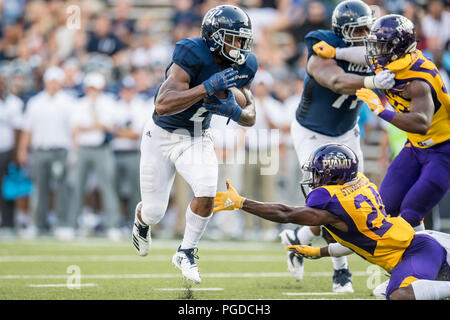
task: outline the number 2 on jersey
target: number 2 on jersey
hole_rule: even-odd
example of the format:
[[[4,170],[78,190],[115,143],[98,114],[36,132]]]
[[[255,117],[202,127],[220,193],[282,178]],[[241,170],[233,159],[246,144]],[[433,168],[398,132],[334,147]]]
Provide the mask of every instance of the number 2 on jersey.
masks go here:
[[[203,121],[205,117],[203,116],[202,115],[208,111],[207,109],[203,107],[199,107],[194,115],[189,119],[190,121],[201,122]]]
[[[392,227],[392,224],[385,219],[386,215],[383,204],[382,205],[381,199],[376,191],[369,187],[374,195],[376,202],[375,206],[372,201],[366,196],[362,194],[357,195],[354,199],[354,204],[357,210],[358,209],[362,208],[361,204],[365,202],[372,208],[372,212],[367,215],[367,219],[366,224],[369,229],[376,234],[381,237]],[[381,223],[375,221],[379,216],[381,213],[382,217]]]

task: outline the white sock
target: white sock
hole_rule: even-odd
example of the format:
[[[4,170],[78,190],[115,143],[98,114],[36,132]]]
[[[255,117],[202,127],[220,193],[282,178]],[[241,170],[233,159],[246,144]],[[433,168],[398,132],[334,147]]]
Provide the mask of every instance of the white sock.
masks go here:
[[[206,217],[202,217],[198,215],[192,211],[189,204],[186,211],[186,225],[183,239],[181,245],[181,249],[188,249],[197,247],[197,245],[203,234],[212,215]]]
[[[301,244],[306,245],[310,245],[313,239],[317,237],[311,230],[309,226],[304,226],[297,231],[297,236],[300,241]]]
[[[347,257],[346,256],[343,256],[339,257],[331,257],[333,264],[334,269],[337,270],[343,269],[347,269],[348,267]]]
[[[411,283],[414,293],[416,300],[438,300],[450,296],[450,281],[422,280],[417,280]]]

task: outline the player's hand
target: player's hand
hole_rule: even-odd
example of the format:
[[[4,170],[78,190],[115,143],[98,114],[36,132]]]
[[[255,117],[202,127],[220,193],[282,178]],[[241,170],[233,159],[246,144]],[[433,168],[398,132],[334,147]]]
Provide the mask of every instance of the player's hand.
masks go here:
[[[237,77],[238,71],[230,67],[220,72],[215,73],[206,80],[203,83],[208,95],[212,95],[218,92],[223,91],[231,87],[236,86]]]
[[[286,250],[294,252],[295,255],[310,259],[318,259],[321,257],[320,252],[320,248],[304,245],[288,245],[290,246],[286,246]]]
[[[227,190],[226,192],[217,192],[214,201],[214,207],[213,212],[224,210],[234,210],[242,208],[245,198],[241,197],[237,192],[231,185],[230,181],[227,178],[226,182]]]
[[[356,91],[356,95],[360,100],[364,101],[375,115],[379,115],[385,108],[376,93],[369,89],[363,88],[360,89]]]
[[[336,54],[336,49],[332,46],[328,44],[324,41],[319,41],[321,42],[316,43],[312,48],[315,53],[322,58],[331,59],[335,58]]]
[[[228,89],[228,97],[224,99],[218,99],[220,103],[203,103],[203,107],[211,113],[230,118],[236,122],[238,121],[242,113],[242,109],[237,103],[233,93]]]
[[[369,89],[391,89],[395,84],[395,74],[393,73],[389,70],[386,69],[379,72],[374,76],[369,76],[364,78],[364,86]]]
[[[376,87],[376,88],[383,89],[391,89],[395,84],[395,74],[393,73],[389,70],[385,69],[377,73],[374,77],[374,83]]]

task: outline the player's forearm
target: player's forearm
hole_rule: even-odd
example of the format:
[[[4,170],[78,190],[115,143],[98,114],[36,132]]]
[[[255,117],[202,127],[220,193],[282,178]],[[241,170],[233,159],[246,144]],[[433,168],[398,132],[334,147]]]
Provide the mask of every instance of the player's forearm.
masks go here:
[[[247,105],[242,109],[242,113],[239,119],[238,123],[242,126],[249,127],[254,125],[256,120],[256,109],[254,99],[249,87],[244,87],[242,91],[246,99],[247,103]]]
[[[187,90],[180,91],[178,90],[168,89],[159,93],[155,103],[155,110],[158,115],[172,115],[181,112],[185,110],[206,96],[207,93],[205,88],[202,84],[195,87]]]
[[[426,134],[430,128],[431,122],[424,114],[419,113],[415,112],[407,113],[400,113],[396,112],[390,123],[394,125],[398,128],[407,132],[411,133],[422,134]]]
[[[324,224],[328,222],[323,215],[324,210],[320,210],[308,207],[293,207],[278,203],[265,203],[247,199],[245,199],[243,203],[242,210],[267,220],[280,223],[293,223],[303,225],[315,226]]]
[[[250,127],[254,125],[255,124],[256,116],[255,104],[253,103],[252,103],[248,105],[243,109],[242,108],[242,113],[239,119],[238,124],[242,126]]]
[[[330,76],[328,81],[329,85],[329,89],[339,94],[347,94],[351,95],[355,94],[356,90],[360,89],[360,88],[365,86],[364,83],[364,77],[358,75],[347,73],[341,73],[341,74]]]
[[[265,203],[252,200],[248,199],[245,199],[242,206],[242,210],[257,216],[261,218],[275,222],[282,223],[287,223],[291,222],[291,216],[294,208],[282,204],[272,203]]]

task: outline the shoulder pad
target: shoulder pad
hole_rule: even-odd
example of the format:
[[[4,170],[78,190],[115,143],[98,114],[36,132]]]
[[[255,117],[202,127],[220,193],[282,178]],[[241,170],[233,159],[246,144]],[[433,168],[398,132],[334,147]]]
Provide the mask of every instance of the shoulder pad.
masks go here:
[[[206,46],[202,48],[196,39],[198,38],[186,38],[188,39],[183,39],[177,42],[174,49],[172,58],[173,62],[184,69],[190,76],[192,78],[194,77],[196,72],[205,61],[205,57],[203,57]]]

